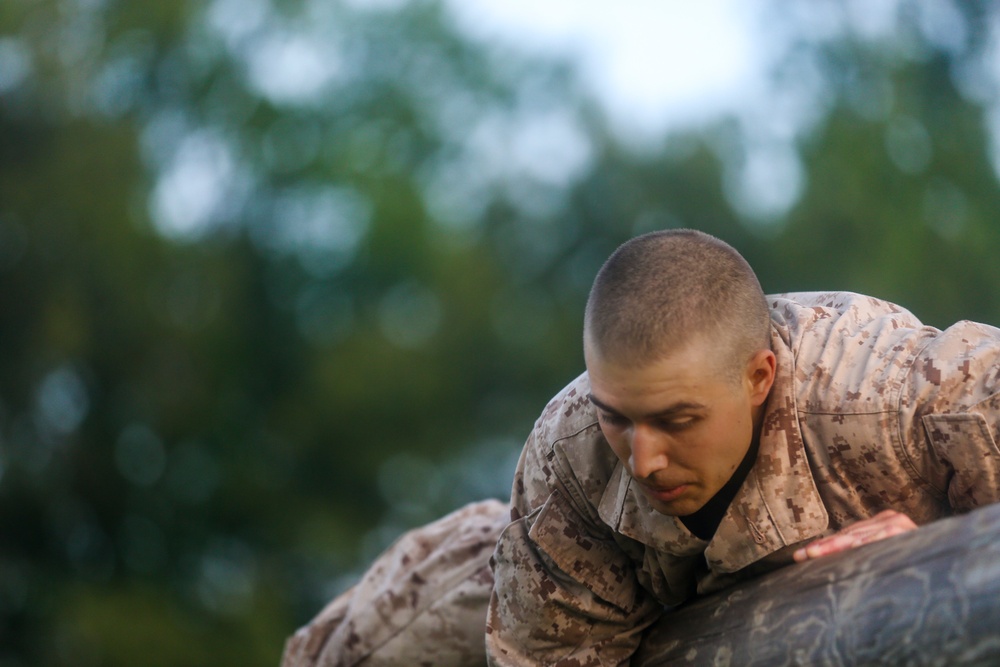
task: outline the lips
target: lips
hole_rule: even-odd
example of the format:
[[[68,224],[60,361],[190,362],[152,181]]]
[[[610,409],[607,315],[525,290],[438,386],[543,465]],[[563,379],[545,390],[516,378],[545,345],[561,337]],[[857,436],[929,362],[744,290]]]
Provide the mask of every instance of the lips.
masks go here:
[[[680,497],[688,489],[688,485],[683,484],[675,487],[645,487],[648,494],[652,497],[662,502],[670,502]]]

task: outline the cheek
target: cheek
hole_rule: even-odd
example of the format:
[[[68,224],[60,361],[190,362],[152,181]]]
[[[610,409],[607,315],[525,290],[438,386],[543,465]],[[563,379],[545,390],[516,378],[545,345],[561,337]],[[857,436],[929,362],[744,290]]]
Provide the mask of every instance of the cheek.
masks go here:
[[[630,455],[627,439],[622,432],[601,426],[601,430],[605,439],[612,450],[620,460],[624,462],[628,460]]]
[[[749,425],[749,420],[743,419],[735,413],[730,421],[716,430],[714,441],[716,445],[716,454],[719,465],[720,471],[728,474],[737,467],[742,460],[750,446],[752,437],[752,429]]]

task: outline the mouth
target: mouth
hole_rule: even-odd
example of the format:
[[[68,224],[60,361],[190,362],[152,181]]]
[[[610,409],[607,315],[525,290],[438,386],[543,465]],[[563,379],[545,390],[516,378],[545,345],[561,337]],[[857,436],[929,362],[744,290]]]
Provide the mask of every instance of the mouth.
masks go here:
[[[662,502],[670,502],[677,499],[686,492],[688,488],[688,484],[684,484],[674,487],[644,487],[647,493],[653,498]]]

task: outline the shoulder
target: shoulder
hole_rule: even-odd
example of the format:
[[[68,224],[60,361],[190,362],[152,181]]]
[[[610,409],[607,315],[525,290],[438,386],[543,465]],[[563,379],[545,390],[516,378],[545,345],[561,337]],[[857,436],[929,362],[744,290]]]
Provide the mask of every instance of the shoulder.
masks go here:
[[[527,465],[533,461],[533,470],[525,470],[525,476],[544,483],[550,490],[555,484],[580,503],[596,507],[606,489],[618,460],[605,441],[598,424],[597,414],[589,399],[590,387],[588,375],[583,373],[571,382],[549,401],[535,425],[526,447],[524,458]]]
[[[925,409],[960,409],[994,394],[1000,379],[1000,329],[987,325],[963,320],[942,331],[924,324],[908,310],[891,302],[850,292],[806,292],[768,296],[776,337],[791,350],[794,361],[796,379],[803,408],[870,409],[888,409],[921,406]]]
[[[597,415],[589,399],[590,387],[588,374],[584,372],[563,388],[549,401],[535,425],[535,434],[537,439],[550,445],[564,438],[569,437],[597,423]]]
[[[852,333],[862,329],[876,321],[888,322],[898,329],[919,329],[924,325],[908,310],[892,302],[856,293],[839,291],[835,292],[801,292],[770,295],[768,299],[773,321],[790,328],[792,332],[801,334],[810,331],[819,331],[835,329],[842,333]]]
[[[769,296],[774,333],[790,350],[794,363],[799,407],[806,410],[879,411],[887,409],[898,398],[901,380],[910,369],[917,354],[935,334],[937,330],[925,326],[908,310],[891,302],[851,292],[809,292]]]
[[[906,390],[903,396],[903,407],[914,409],[916,413],[980,411],[981,407],[995,414],[1000,406],[996,396],[1000,388],[1000,329],[989,325],[968,321],[960,321],[942,331],[934,330],[934,334],[918,352],[906,383]]]

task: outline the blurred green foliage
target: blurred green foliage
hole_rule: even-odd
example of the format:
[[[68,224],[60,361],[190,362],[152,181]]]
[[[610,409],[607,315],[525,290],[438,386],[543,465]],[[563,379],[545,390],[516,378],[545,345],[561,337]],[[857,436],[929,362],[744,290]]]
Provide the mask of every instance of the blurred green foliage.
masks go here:
[[[520,445],[548,396],[582,370],[580,323],[588,285],[603,259],[626,237],[661,226],[693,226],[720,235],[744,251],[769,291],[849,289],[894,299],[938,327],[962,317],[1000,323],[1000,234],[997,177],[997,11],[990,2],[941,3],[952,23],[928,19],[919,2],[898,3],[890,32],[873,37],[849,29],[825,33],[781,3],[760,6],[797,38],[771,75],[780,115],[734,117],[636,146],[619,140],[571,67],[464,37],[441,5],[423,0],[369,6],[335,1],[222,0],[163,3],[110,0],[4,0],[0,10],[0,444],[0,666],[276,666],[285,636],[310,617],[400,531],[481,496],[505,496]]]

